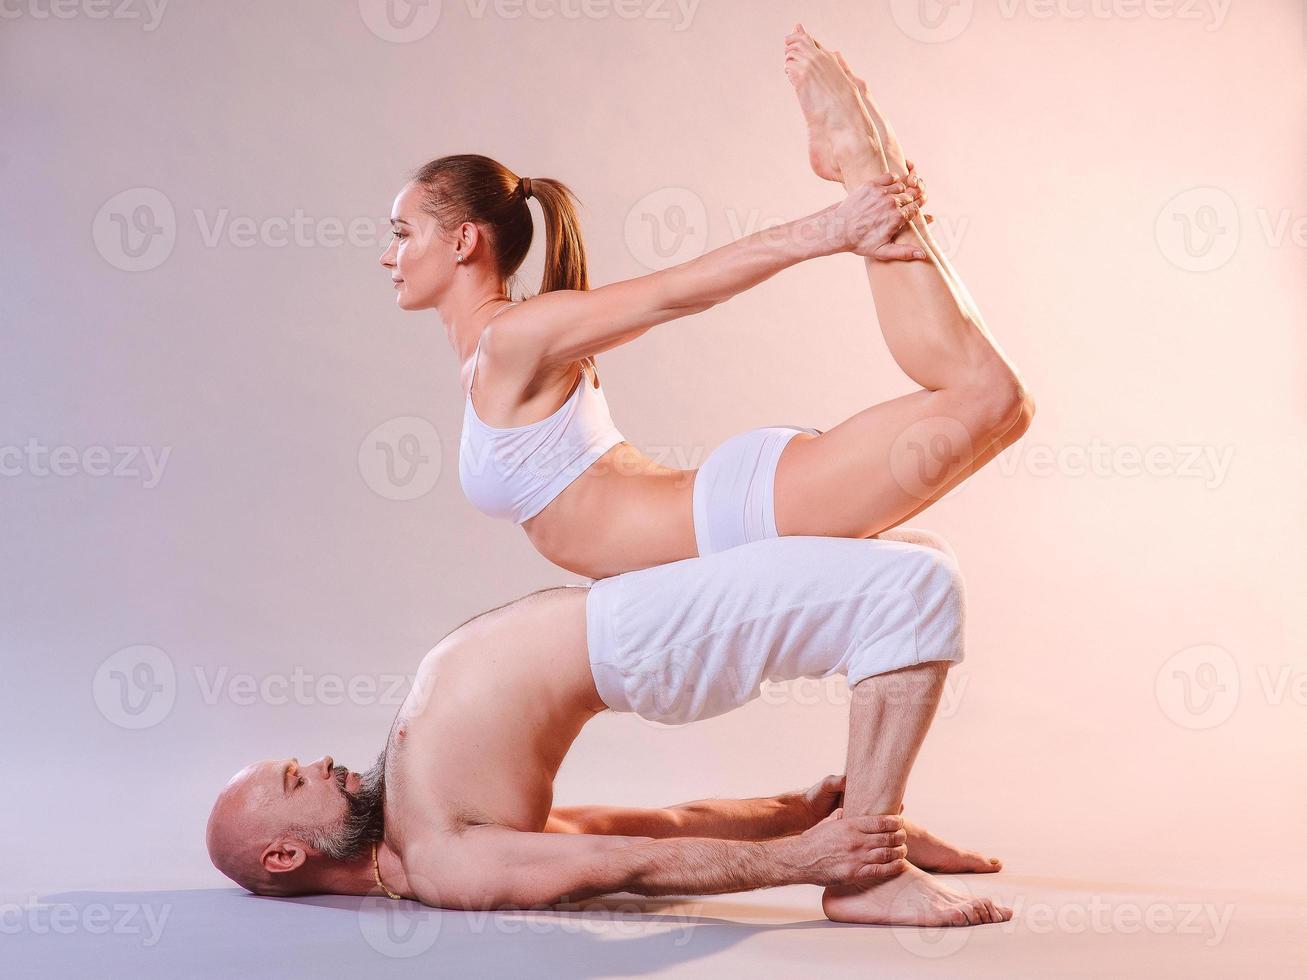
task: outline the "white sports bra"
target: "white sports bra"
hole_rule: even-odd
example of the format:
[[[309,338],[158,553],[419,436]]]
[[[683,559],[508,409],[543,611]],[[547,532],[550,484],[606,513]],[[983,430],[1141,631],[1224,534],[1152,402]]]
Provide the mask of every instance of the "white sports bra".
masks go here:
[[[604,394],[597,385],[592,358],[582,362],[581,378],[563,405],[547,418],[524,426],[501,428],[486,425],[476,414],[471,395],[481,348],[478,340],[466,400],[459,455],[460,483],[469,502],[488,516],[509,519],[520,525],[537,514],[609,449],[625,440],[612,421]]]

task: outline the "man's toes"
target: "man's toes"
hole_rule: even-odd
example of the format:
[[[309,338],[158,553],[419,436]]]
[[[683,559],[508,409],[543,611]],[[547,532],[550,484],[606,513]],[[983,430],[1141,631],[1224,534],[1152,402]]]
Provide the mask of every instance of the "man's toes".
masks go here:
[[[951,926],[967,926],[973,924],[973,917],[964,906],[953,906],[946,912],[944,917],[947,924]]]

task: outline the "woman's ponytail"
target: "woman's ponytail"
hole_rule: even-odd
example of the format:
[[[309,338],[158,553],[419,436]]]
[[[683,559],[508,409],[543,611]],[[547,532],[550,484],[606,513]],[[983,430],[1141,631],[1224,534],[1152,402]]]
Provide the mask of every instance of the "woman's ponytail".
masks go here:
[[[576,208],[578,202],[570,190],[563,184],[550,178],[532,178],[526,186],[539,202],[545,219],[545,259],[541,293],[559,290],[589,290],[589,282],[586,256]]]
[[[519,178],[500,163],[482,155],[464,154],[435,159],[417,170],[412,179],[426,190],[424,207],[446,231],[467,220],[484,226],[505,288],[528,254],[534,230],[527,198],[537,198],[545,220],[545,261],[541,292],[589,289],[587,263],[577,212],[578,201],[567,186],[551,178]]]

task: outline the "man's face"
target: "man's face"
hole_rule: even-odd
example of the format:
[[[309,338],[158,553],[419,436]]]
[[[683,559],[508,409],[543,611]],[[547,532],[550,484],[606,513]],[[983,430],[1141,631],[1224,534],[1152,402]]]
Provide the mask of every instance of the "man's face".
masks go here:
[[[359,777],[342,766],[336,766],[331,756],[325,756],[302,766],[296,758],[266,761],[252,765],[250,774],[251,804],[268,808],[268,815],[276,818],[277,822],[286,827],[325,828],[341,823],[348,809],[346,793],[358,790]]]
[[[307,884],[302,874],[308,866],[357,858],[384,835],[384,751],[366,773],[360,775],[334,763],[329,755],[303,766],[294,758],[257,762],[240,771],[220,793],[211,813],[206,837],[210,855],[218,869],[256,893],[272,886],[285,889]]]
[[[382,830],[381,767],[376,765],[365,777],[336,764],[330,756],[324,756],[303,766],[296,758],[264,761],[249,767],[243,775],[247,786],[245,806],[264,824],[286,828],[284,833],[298,837],[328,858],[344,860],[354,857],[373,841],[379,839]]]

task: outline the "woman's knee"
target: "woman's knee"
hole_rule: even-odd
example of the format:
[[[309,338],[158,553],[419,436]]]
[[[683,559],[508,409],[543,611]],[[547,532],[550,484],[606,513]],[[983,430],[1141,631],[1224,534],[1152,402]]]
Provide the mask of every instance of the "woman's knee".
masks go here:
[[[1005,445],[1010,445],[1023,436],[1029,429],[1032,423],[1035,411],[1035,403],[1033,397],[1022,384],[1020,391],[1020,400],[1018,414],[1011,428],[1005,433],[1004,438]]]
[[[999,377],[988,382],[969,385],[958,394],[959,416],[977,446],[990,446],[994,443],[999,443],[1000,448],[1006,448],[1026,434],[1035,416],[1035,401],[1025,386],[1015,378]]]
[[[1003,370],[980,376],[957,391],[956,400],[957,410],[974,437],[988,442],[1005,438],[1008,433],[1015,432],[1015,439],[1028,427],[1034,411],[1034,403],[1026,388],[1013,372]]]

